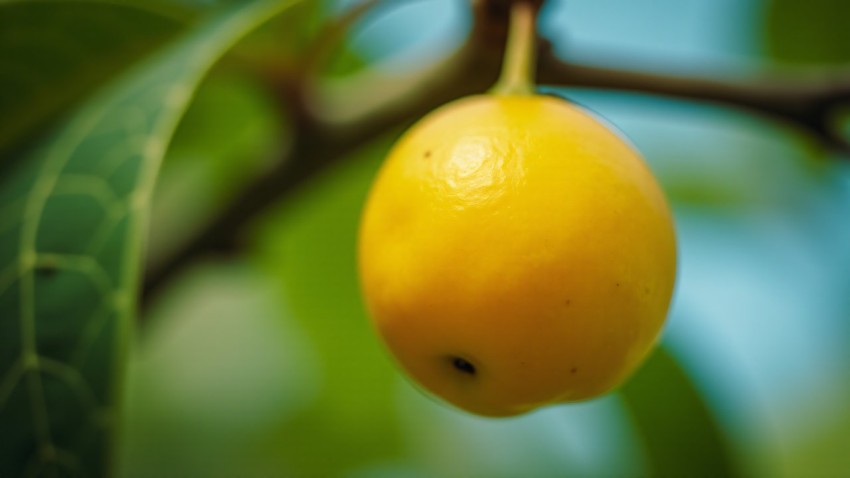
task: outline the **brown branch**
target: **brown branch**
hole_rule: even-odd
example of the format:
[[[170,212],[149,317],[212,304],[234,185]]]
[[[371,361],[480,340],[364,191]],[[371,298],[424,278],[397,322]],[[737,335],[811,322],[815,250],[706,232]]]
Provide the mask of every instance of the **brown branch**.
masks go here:
[[[144,288],[143,304],[183,267],[206,255],[238,250],[241,232],[273,204],[283,199],[299,185],[355,149],[393,128],[407,125],[436,107],[459,97],[482,92],[494,82],[499,70],[507,29],[510,0],[478,0],[473,3],[473,28],[466,42],[440,63],[399,78],[368,72],[341,83],[317,84],[314,79],[305,82],[303,77],[273,78],[282,108],[295,113],[295,144],[271,172],[260,178],[194,238],[160,267],[149,271]],[[540,40],[539,81],[545,84],[622,90],[714,102],[745,108],[788,121],[808,129],[827,145],[849,151],[848,140],[839,133],[832,117],[836,109],[850,101],[850,73],[823,76],[770,76],[718,79],[665,75],[571,64],[555,57],[547,43]],[[329,30],[338,37],[340,29],[336,27]],[[351,15],[362,15],[365,11],[359,9]],[[342,18],[347,26],[351,19]]]
[[[744,109],[795,124],[809,131],[827,146],[842,152],[850,152],[850,140],[840,133],[835,116],[839,109],[850,104],[850,68],[826,73],[776,72],[733,78],[714,78],[670,75],[573,64],[558,58],[547,48],[541,56],[539,70],[539,81],[544,84],[638,92],[701,101],[712,102]]]

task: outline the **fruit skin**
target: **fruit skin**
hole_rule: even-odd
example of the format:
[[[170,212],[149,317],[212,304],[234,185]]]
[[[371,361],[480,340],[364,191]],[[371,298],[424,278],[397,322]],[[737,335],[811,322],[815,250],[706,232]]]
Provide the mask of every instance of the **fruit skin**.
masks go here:
[[[458,100],[431,113],[407,131],[391,150],[371,190],[362,218],[359,243],[360,284],[374,325],[401,366],[423,387],[464,410],[486,416],[511,416],[553,403],[585,400],[606,393],[625,380],[644,359],[656,341],[665,320],[676,276],[676,242],[671,214],[661,190],[637,152],[599,120],[577,106],[555,97],[479,95]]]

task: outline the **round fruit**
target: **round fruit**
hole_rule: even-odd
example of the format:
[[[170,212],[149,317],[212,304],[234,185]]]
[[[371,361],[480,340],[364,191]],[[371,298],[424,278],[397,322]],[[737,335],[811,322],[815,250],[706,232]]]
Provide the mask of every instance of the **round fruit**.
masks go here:
[[[664,323],[674,284],[676,266],[675,237],[670,211],[654,178],[635,150],[591,114],[561,99],[538,95],[483,95],[462,99],[436,110],[407,131],[391,151],[371,191],[362,219],[359,247],[360,277],[365,298],[375,326],[402,367],[422,386],[451,403],[473,413],[490,416],[516,415],[543,405],[589,399],[611,390],[624,380],[648,354]]]

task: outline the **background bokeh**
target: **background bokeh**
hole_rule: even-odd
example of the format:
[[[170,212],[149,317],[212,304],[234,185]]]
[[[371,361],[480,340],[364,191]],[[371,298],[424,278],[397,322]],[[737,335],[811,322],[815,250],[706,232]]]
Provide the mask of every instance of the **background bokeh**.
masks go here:
[[[680,251],[680,275],[663,347],[622,391],[587,403],[554,407],[513,419],[483,419],[446,407],[423,395],[398,371],[370,329],[356,282],[355,245],[358,216],[372,177],[399,130],[393,130],[302,187],[249,228],[247,256],[204,261],[186,271],[149,306],[131,360],[120,466],[122,476],[250,477],[289,476],[402,477],[461,476],[695,476],[834,477],[850,473],[850,161],[825,150],[815,139],[789,125],[723,106],[607,91],[560,89],[561,93],[606,117],[637,145],[667,191],[675,212]],[[850,65],[850,4],[837,0],[549,0],[540,25],[563,57],[580,62],[649,71],[712,76],[758,72],[761,68],[810,69]],[[287,147],[287,121],[271,104],[273,100],[256,79],[226,59],[205,81],[170,147],[157,190],[148,256],[153,267],[265,168],[272,152]],[[436,59],[462,41],[471,21],[461,0],[401,1],[368,17],[353,30],[329,67],[330,76],[370,67],[398,73]],[[244,55],[272,51],[283,57],[305,45],[316,25],[356,2],[311,2],[240,46]],[[217,2],[193,2],[201,10]]]

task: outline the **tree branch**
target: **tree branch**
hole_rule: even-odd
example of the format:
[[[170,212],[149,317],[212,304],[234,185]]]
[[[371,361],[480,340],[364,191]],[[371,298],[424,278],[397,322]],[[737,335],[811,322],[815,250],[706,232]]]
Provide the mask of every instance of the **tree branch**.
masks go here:
[[[850,69],[819,73],[765,72],[756,75],[733,78],[716,78],[677,76],[573,64],[558,58],[547,48],[540,58],[539,81],[544,84],[577,87],[584,87],[645,93],[701,101],[707,101],[744,109],[795,124],[807,130],[820,139],[826,146],[845,153],[850,152],[850,139],[841,135],[835,117],[839,109],[850,104]]]
[[[144,287],[142,304],[146,302],[183,267],[206,255],[238,250],[241,231],[271,206],[284,198],[299,185],[358,147],[367,143],[391,128],[407,125],[440,105],[460,97],[485,91],[495,80],[499,72],[507,31],[510,0],[473,0],[473,27],[466,42],[441,62],[401,78],[384,76],[371,70],[343,83],[317,83],[314,77],[274,78],[282,109],[295,112],[295,144],[270,173],[262,176],[202,231],[158,268],[148,271]],[[841,135],[833,121],[836,109],[850,102],[850,72],[813,76],[764,75],[757,77],[717,79],[665,75],[573,64],[557,58],[546,41],[539,40],[538,80],[545,84],[630,91],[714,102],[747,109],[787,121],[805,128],[821,139],[826,146],[850,152],[850,141]],[[364,15],[365,9],[357,9],[328,30],[339,39],[340,29],[352,23],[352,16]],[[324,51],[327,47],[327,38],[317,47]]]

